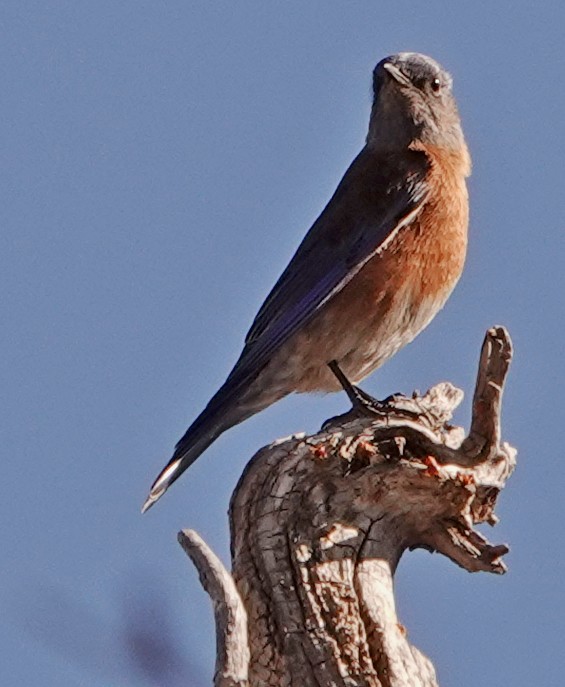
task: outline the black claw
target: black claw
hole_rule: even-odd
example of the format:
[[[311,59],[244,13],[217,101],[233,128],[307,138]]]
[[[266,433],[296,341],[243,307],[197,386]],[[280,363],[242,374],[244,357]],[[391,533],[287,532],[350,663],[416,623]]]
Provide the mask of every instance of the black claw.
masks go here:
[[[335,360],[332,360],[327,364],[340,383],[351,402],[354,410],[371,415],[381,415],[386,414],[387,410],[390,410],[389,404],[385,401],[380,401],[358,387],[352,384],[347,378]]]

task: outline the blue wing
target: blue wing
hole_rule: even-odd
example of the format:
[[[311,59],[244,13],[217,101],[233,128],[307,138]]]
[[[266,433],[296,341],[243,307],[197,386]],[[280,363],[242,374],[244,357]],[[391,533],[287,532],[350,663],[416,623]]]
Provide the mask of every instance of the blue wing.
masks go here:
[[[363,267],[372,257],[379,253],[398,232],[408,230],[412,219],[418,214],[428,195],[427,176],[429,164],[425,153],[414,151],[396,156],[373,152],[365,148],[351,165],[327,206],[306,236],[260,310],[247,336],[243,352],[228,378],[177,444],[174,455],[155,481],[143,509],[151,507],[183,472],[223,431],[261,409],[232,401],[240,396],[278,349],[303,326],[311,320]]]
[[[246,338],[245,347],[227,382],[230,387],[248,381],[261,370],[276,350],[298,330],[313,318],[325,304],[341,291],[372,257],[379,253],[398,232],[403,230],[419,212],[428,194],[426,178],[430,167],[427,156],[417,150],[401,157],[379,155],[378,162],[374,159],[375,153],[365,148],[352,163],[327,206],[305,237],[292,259],[260,309]]]

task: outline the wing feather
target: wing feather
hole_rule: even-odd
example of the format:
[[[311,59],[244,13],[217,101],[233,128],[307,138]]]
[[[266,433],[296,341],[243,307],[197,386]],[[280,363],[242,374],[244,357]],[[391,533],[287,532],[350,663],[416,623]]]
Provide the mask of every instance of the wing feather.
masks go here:
[[[327,302],[343,289],[370,259],[386,248],[397,233],[408,227],[425,202],[428,191],[426,179],[429,168],[428,157],[416,150],[401,159],[379,157],[380,164],[376,164],[373,153],[365,148],[352,163],[327,206],[310,230],[262,306],[253,323],[246,338],[246,346],[226,383],[236,386],[257,375],[274,353],[301,327],[311,320]]]

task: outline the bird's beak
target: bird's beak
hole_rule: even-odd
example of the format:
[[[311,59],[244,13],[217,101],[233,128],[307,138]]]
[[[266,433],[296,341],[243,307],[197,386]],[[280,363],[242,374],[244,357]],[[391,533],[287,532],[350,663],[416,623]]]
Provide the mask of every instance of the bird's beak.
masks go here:
[[[411,83],[407,76],[397,67],[391,63],[385,62],[382,67],[400,84],[404,86],[408,86],[412,84]]]

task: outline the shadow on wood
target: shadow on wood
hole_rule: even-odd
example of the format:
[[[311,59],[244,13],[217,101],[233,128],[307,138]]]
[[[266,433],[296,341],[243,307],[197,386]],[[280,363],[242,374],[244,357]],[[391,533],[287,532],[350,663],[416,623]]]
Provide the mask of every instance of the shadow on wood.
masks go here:
[[[437,384],[423,396],[394,396],[386,413],[371,417],[352,413],[327,421],[320,433],[310,436],[294,436],[261,449],[248,464],[233,495],[230,510],[233,571],[231,575],[194,531],[179,532],[179,541],[193,561],[214,604],[218,647],[215,684],[222,687],[250,685],[432,687],[438,685],[432,663],[409,643],[395,613],[392,576],[405,549],[423,548],[443,554],[468,571],[502,573],[506,570],[501,558],[509,549],[504,545],[493,546],[472,527],[479,522],[497,523],[494,508],[497,496],[515,466],[515,450],[500,440],[501,396],[512,353],[510,337],[503,327],[488,330],[481,353],[469,434],[449,423],[454,408],[462,401],[463,393],[448,383]]]

